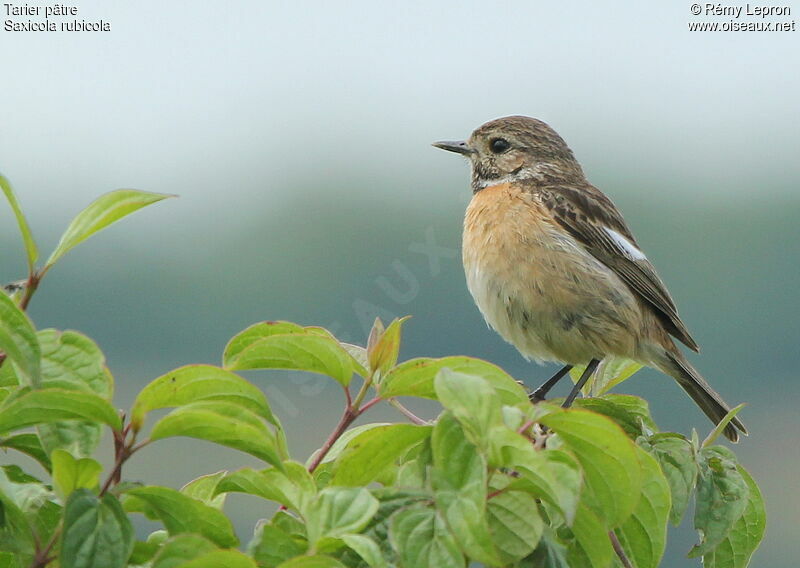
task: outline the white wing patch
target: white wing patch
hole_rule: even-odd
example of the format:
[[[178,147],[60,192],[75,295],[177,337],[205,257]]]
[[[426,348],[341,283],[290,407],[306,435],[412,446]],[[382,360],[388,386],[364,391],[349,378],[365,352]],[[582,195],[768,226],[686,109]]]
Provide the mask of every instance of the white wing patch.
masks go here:
[[[645,254],[635,246],[627,239],[622,235],[616,231],[607,227],[603,227],[606,232],[612,239],[625,253],[631,260],[645,260],[646,258]]]

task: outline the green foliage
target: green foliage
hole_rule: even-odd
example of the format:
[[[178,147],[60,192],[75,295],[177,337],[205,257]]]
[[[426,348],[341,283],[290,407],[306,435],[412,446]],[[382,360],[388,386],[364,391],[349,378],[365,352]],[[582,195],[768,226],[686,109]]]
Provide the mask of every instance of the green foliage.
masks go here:
[[[46,263],[45,267],[51,266],[70,250],[91,236],[124,217],[146,206],[172,196],[129,189],[120,189],[103,195],[89,205],[74,218],[62,236],[60,241]]]
[[[23,213],[9,181],[6,177],[0,174],[0,187],[9,203],[16,218],[25,249],[28,263],[29,272],[32,272],[39,255],[37,247],[27,221]]]
[[[224,349],[221,366],[190,364],[156,378],[140,391],[128,413],[119,413],[112,404],[113,379],[100,348],[90,339],[74,331],[36,330],[24,310],[50,266],[74,246],[125,215],[167,196],[123,189],[103,196],[77,216],[41,271],[35,267],[39,252],[8,182],[0,176],[0,184],[16,216],[29,263],[25,287],[0,296],[0,448],[27,454],[39,463],[45,482],[14,465],[0,467],[0,566],[196,568],[370,568],[465,567],[474,563],[495,567],[538,568],[613,568],[625,561],[637,568],[657,568],[666,547],[668,522],[679,525],[694,498],[694,522],[700,541],[688,554],[713,568],[745,568],[760,543],[765,527],[764,502],[756,484],[728,447],[713,445],[721,428],[714,429],[703,443],[677,433],[659,432],[643,399],[608,392],[639,369],[637,362],[608,361],[586,391],[595,397],[577,400],[572,410],[544,402],[532,406],[522,385],[493,364],[468,357],[420,358],[398,363],[404,317],[385,326],[377,320],[364,346],[342,343],[327,330],[284,322],[260,322],[235,335]],[[344,412],[333,433],[320,433],[321,448],[304,463],[293,460],[280,422],[258,384],[235,373],[255,369],[290,369],[327,375],[343,392]],[[244,467],[199,475],[179,490],[125,481],[125,463],[153,443],[169,437],[190,437],[240,450],[264,461],[263,468]],[[245,494],[264,514],[244,552],[225,510],[228,493]],[[422,398],[439,402],[441,413],[430,422],[417,418],[396,397]],[[352,423],[381,402],[399,409],[402,423]],[[94,457],[104,430],[110,432],[114,461],[106,471]],[[131,518],[141,514],[162,527],[144,540],[135,540]]]
[[[81,488],[72,492],[66,502],[64,514],[62,543],[60,556],[61,566],[65,568],[113,568],[126,566],[133,544],[133,527],[116,497],[108,493],[100,497],[88,489]]]
[[[5,353],[8,360],[12,363],[25,384],[31,385],[40,383],[41,349],[32,324],[25,314],[10,297],[0,293],[0,349]]]

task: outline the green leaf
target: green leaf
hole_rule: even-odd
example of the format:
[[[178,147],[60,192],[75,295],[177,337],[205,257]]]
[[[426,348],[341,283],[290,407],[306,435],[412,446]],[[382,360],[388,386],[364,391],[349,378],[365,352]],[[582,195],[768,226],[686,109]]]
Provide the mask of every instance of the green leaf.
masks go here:
[[[0,291],[0,351],[5,353],[9,361],[13,362],[22,375],[26,385],[38,385],[40,381],[40,366],[41,352],[34,327],[24,312],[4,292]]]
[[[152,381],[137,396],[131,410],[131,424],[136,432],[141,428],[145,415],[152,410],[169,407],[177,407],[204,400],[229,402],[248,410],[264,418],[274,425],[279,426],[278,420],[273,416],[265,396],[259,389],[244,379],[233,373],[210,365],[189,365],[177,369]]]
[[[122,218],[148,205],[173,196],[128,189],[121,189],[104,194],[89,205],[74,218],[61,238],[57,246],[46,263],[46,267],[50,267],[67,252],[92,235],[103,229]]]
[[[570,568],[567,559],[568,551],[566,545],[557,538],[554,532],[550,527],[546,526],[543,533],[537,548],[531,556],[519,565],[520,568]]]
[[[344,386],[348,386],[353,374],[353,360],[349,353],[332,337],[312,334],[283,334],[273,335],[257,340],[241,351],[226,368],[231,370],[270,369],[283,369],[313,372],[332,377]]]
[[[196,534],[184,534],[169,538],[153,559],[152,568],[256,568],[255,562],[237,550],[221,550],[206,539]]]
[[[187,533],[196,533],[203,536],[219,546],[227,548],[237,546],[238,542],[230,520],[220,511],[199,501],[170,488],[154,486],[146,486],[128,490],[127,494],[135,497],[147,504],[155,515],[160,519],[171,535]]]
[[[176,568],[197,557],[218,550],[216,546],[208,540],[199,535],[193,534],[181,534],[168,539],[163,544],[158,552],[153,559],[152,568]]]
[[[641,487],[641,470],[635,446],[622,429],[606,417],[579,409],[568,409],[551,413],[542,418],[541,422],[557,433],[567,448],[575,454],[584,472],[584,481],[594,500],[594,512],[604,520],[608,528],[616,527],[628,518],[638,503]]]
[[[275,335],[309,335],[325,337],[339,344],[348,355],[355,372],[365,378],[369,376],[366,350],[362,347],[340,342],[326,329],[315,326],[304,327],[290,322],[282,321],[268,321],[255,324],[247,328],[232,338],[225,349],[223,357],[223,368],[234,368],[236,360],[243,351],[261,339]]]
[[[7,399],[0,407],[0,433],[11,431],[39,424],[67,420],[85,420],[105,423],[115,429],[121,428],[120,418],[110,403],[98,396],[87,392],[51,388],[45,389],[24,391],[18,396]]]
[[[531,448],[525,451],[514,449],[507,466],[520,475],[511,482],[510,489],[524,491],[554,506],[561,515],[568,526],[572,524],[580,496],[583,480],[580,464],[569,454],[560,450],[548,449],[544,451],[536,451]]]
[[[701,542],[693,547],[689,553],[689,557],[696,557],[708,554],[723,542],[738,519],[745,513],[749,500],[749,485],[735,461],[735,457],[727,448],[720,446],[712,446],[701,451],[700,473],[697,485],[694,525],[701,535]]]
[[[738,465],[737,470],[747,484],[748,490],[747,504],[744,511],[731,528],[727,535],[715,549],[703,556],[703,567],[708,568],[746,568],[749,564],[752,555],[757,548],[763,537],[766,524],[766,513],[763,498],[756,483],[745,469]]]
[[[279,468],[284,456],[280,455],[279,444],[275,434],[259,417],[245,408],[233,403],[219,400],[207,400],[185,405],[176,409],[155,423],[149,438],[154,441],[170,437],[183,436],[205,440],[236,449],[253,455]]]
[[[343,433],[334,444],[323,459],[320,465],[333,461],[338,458],[340,454],[344,451],[350,442],[352,440],[364,432],[371,429],[391,425],[388,423],[369,423],[351,428]],[[316,456],[316,451],[307,460],[306,467],[310,464]]]
[[[702,443],[700,447],[706,448],[713,444],[723,432],[727,426],[733,419],[746,405],[744,402],[729,411],[716,426]]]
[[[134,566],[141,565],[148,565],[160,548],[160,545],[153,542],[134,541],[133,549],[128,560],[129,564]]]
[[[93,454],[101,438],[102,432],[101,424],[84,421],[60,421],[36,425],[37,432],[46,451],[51,452],[62,448],[77,457],[85,457]]]
[[[395,366],[397,362],[399,351],[402,325],[410,316],[396,319],[384,330],[382,324],[380,330],[374,340],[369,342],[367,349],[369,368],[375,372],[379,372],[381,376],[385,375],[388,370]],[[381,321],[376,318],[376,325]],[[371,333],[370,339],[374,339]],[[372,331],[376,331],[375,327]]]
[[[376,427],[362,432],[351,440],[335,462],[333,468],[332,485],[361,486],[366,485],[378,478],[385,468],[396,462],[409,448],[430,436],[432,428],[428,426],[419,426],[407,424],[395,424]]]
[[[601,519],[582,502],[578,507],[572,527],[574,538],[573,542],[568,546],[568,564],[570,568],[608,568],[614,556],[614,552],[609,537],[607,529]]]
[[[347,546],[358,554],[370,568],[388,568],[388,565],[383,556],[379,546],[374,540],[366,536],[358,534],[346,534],[339,537]]]
[[[20,384],[19,378],[15,369],[14,370],[14,365],[9,364],[0,366],[0,402],[9,394],[11,390],[15,390],[15,387],[19,386]]]
[[[258,568],[256,563],[251,558],[236,550],[215,550],[193,559],[185,563],[180,565],[180,568]]]
[[[314,501],[308,504],[303,514],[307,524],[308,540],[313,548],[319,540],[326,537],[336,538],[348,533],[357,533],[362,530],[377,512],[379,505],[378,501],[365,488],[329,487],[322,490]]]
[[[390,565],[395,566],[399,565],[397,555],[390,541],[389,532],[393,515],[402,509],[425,503],[430,503],[434,500],[432,494],[426,490],[411,490],[386,487],[377,489],[372,492],[379,501],[379,509],[362,533],[376,542],[379,546],[384,557]],[[349,550],[344,550],[341,557],[342,562],[349,566],[362,566],[359,555]]]
[[[295,462],[285,461],[283,465],[283,471],[276,469],[258,470],[244,468],[226,475],[219,483],[216,489],[217,493],[236,492],[248,494],[260,497],[264,499],[274,501],[297,511],[305,511],[308,503],[316,497],[316,488],[313,478],[302,465]]]
[[[657,461],[642,449],[637,449],[642,469],[642,493],[638,504],[629,518],[615,531],[620,542],[628,557],[637,568],[657,568],[663,555],[666,543],[667,522],[671,506],[669,485],[664,477]]]
[[[0,447],[7,448],[11,448],[26,454],[34,459],[41,464],[44,469],[50,472],[52,467],[49,457],[42,447],[39,437],[35,434],[31,433],[23,433],[4,438],[0,438]]]
[[[9,181],[6,177],[0,174],[0,187],[5,195],[10,205],[15,216],[26,251],[28,266],[28,272],[32,275],[35,265],[35,263],[38,258],[38,250],[26,219],[22,211],[18,201]]]
[[[105,363],[105,357],[96,344],[89,338],[77,332],[71,331],[60,332],[53,329],[45,329],[37,333],[42,353],[42,384],[46,387],[59,387],[93,392],[110,402],[113,392],[113,378]],[[97,423],[72,421],[51,423],[39,425],[37,429],[43,446],[48,453],[60,448],[68,451],[77,457],[90,457],[100,441],[101,429]]]
[[[280,564],[278,568],[345,568],[345,566],[333,558],[325,555],[315,555],[313,556],[301,556],[287,561]]]
[[[437,400],[437,393],[433,381],[440,369],[447,368],[456,373],[463,373],[481,377],[493,387],[502,404],[511,406],[516,405],[530,406],[526,391],[517,381],[500,368],[483,360],[460,356],[455,356],[438,359],[424,358],[413,359],[402,363],[391,370],[381,381],[380,392],[383,399],[399,396],[413,396]]]
[[[114,383],[106,365],[105,356],[94,341],[79,332],[68,330],[62,332],[55,329],[43,329],[36,334],[41,348],[41,371],[43,383],[46,387],[49,381],[63,381],[72,382],[81,387],[87,387],[96,394],[108,400],[112,398]]]
[[[306,553],[308,549],[308,543],[304,538],[293,535],[284,530],[273,521],[269,523],[262,523],[257,526],[254,536],[248,547],[248,553],[257,561],[259,565],[268,568],[272,568],[289,559]]]
[[[455,417],[463,426],[471,441],[488,455],[488,449],[490,445],[490,432],[495,428],[504,428],[500,401],[491,385],[481,377],[452,371],[445,367],[437,375],[435,379],[435,387],[438,398],[444,407],[452,412]]]
[[[301,334],[301,335],[309,333],[304,327],[297,324],[285,321],[267,321],[254,324],[250,326],[230,339],[224,350],[223,357],[223,367],[228,368],[233,366],[235,361],[244,350],[259,340],[274,335]]]
[[[536,500],[532,495],[518,491],[505,491],[489,498],[487,511],[489,530],[494,544],[504,565],[518,561],[532,553],[540,541],[544,528],[544,523],[540,515]],[[493,485],[492,489],[499,489]]]
[[[369,364],[367,350],[361,346],[343,342],[340,342],[341,346],[346,350],[351,357],[354,363],[354,369],[360,376],[365,378],[369,376],[369,372],[366,370]]]
[[[8,482],[5,471],[0,470],[0,550],[12,553],[20,560],[20,564],[27,567],[30,563],[36,549],[34,535],[25,514],[16,501],[20,497],[11,492],[15,489],[12,484]]]
[[[55,496],[50,489],[37,479],[27,474],[17,465],[0,466],[0,549],[15,550],[22,555],[30,552],[29,531],[38,536],[40,541],[48,539],[53,533],[62,516],[62,507],[54,501]],[[15,520],[16,512],[24,516],[19,524]],[[3,531],[4,521],[6,529],[11,531]],[[3,542],[9,538],[13,542]],[[3,505],[4,495],[6,500],[5,506]],[[6,520],[2,521],[5,513]]]
[[[132,551],[134,534],[132,526],[116,497],[107,493],[101,499],[88,489],[78,489],[71,494],[66,504],[64,515],[64,525],[60,557],[61,568],[111,568],[127,566],[127,560]]]
[[[93,490],[99,486],[99,477],[102,470],[102,465],[92,458],[75,459],[70,453],[64,450],[56,449],[51,456],[53,467],[53,481],[56,489],[62,498],[68,497],[74,491],[81,488]]]
[[[427,439],[422,442],[410,448],[402,457],[400,461],[400,465],[395,472],[394,479],[388,478],[386,485],[411,489],[412,488],[422,489],[430,486],[429,481],[430,474],[432,470],[433,457],[430,439]]]
[[[11,465],[4,465],[0,466],[0,470],[2,470],[6,478],[11,482],[17,484],[21,484],[42,483],[35,477],[28,474],[18,465],[13,464]],[[20,506],[23,506],[19,503]]]
[[[675,526],[679,525],[688,506],[690,498],[694,490],[699,470],[692,443],[681,435],[673,433],[659,433],[641,442],[646,450],[656,458],[669,485],[671,494],[671,505],[670,520]]]
[[[392,545],[401,559],[401,565],[408,568],[415,567],[459,568],[466,567],[466,562],[453,536],[448,530],[445,522],[432,508],[412,507],[400,511],[391,517],[389,534]]]
[[[599,396],[607,392],[617,385],[626,380],[641,369],[643,365],[629,359],[615,357],[611,357],[603,360],[592,377],[582,390],[593,397]],[[585,370],[585,365],[582,365],[571,368],[570,375],[574,383],[577,381]]]
[[[183,494],[198,500],[207,505],[221,510],[225,501],[225,494],[217,492],[217,488],[221,480],[225,478],[227,473],[226,470],[201,476],[184,485],[180,490]]]
[[[461,425],[450,412],[445,412],[439,418],[432,434],[432,446],[434,467],[433,472],[436,506],[462,550],[472,559],[490,565],[497,565],[501,562],[490,537],[486,512],[487,465],[484,458],[467,438]]]
[[[599,397],[576,399],[574,406],[607,416],[625,430],[631,438],[635,439],[642,435],[648,435],[658,430],[650,415],[649,406],[644,399],[629,395],[610,394]]]

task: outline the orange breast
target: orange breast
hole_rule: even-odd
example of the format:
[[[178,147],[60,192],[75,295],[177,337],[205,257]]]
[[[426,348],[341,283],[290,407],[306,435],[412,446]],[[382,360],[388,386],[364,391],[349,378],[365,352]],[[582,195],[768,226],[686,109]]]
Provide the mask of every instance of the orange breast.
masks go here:
[[[606,353],[629,354],[633,349],[629,329],[637,329],[639,316],[636,301],[614,273],[589,253],[555,222],[533,193],[521,190],[513,184],[506,183],[488,187],[474,195],[466,213],[463,236],[463,261],[468,288],[487,322],[505,339],[517,347],[525,356],[541,360],[557,360],[578,364]]]

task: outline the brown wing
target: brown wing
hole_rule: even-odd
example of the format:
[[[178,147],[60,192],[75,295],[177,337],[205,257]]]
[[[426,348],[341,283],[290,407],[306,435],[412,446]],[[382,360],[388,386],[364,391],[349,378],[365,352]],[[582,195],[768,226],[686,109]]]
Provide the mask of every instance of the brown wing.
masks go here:
[[[678,315],[675,304],[652,264],[640,252],[634,238],[618,210],[604,194],[589,184],[579,187],[562,186],[541,188],[536,191],[557,222],[584,246],[596,258],[613,270],[627,285],[653,308],[669,333],[695,351],[699,351],[699,347]],[[626,240],[632,247],[627,246]],[[617,238],[614,232],[621,237]]]

